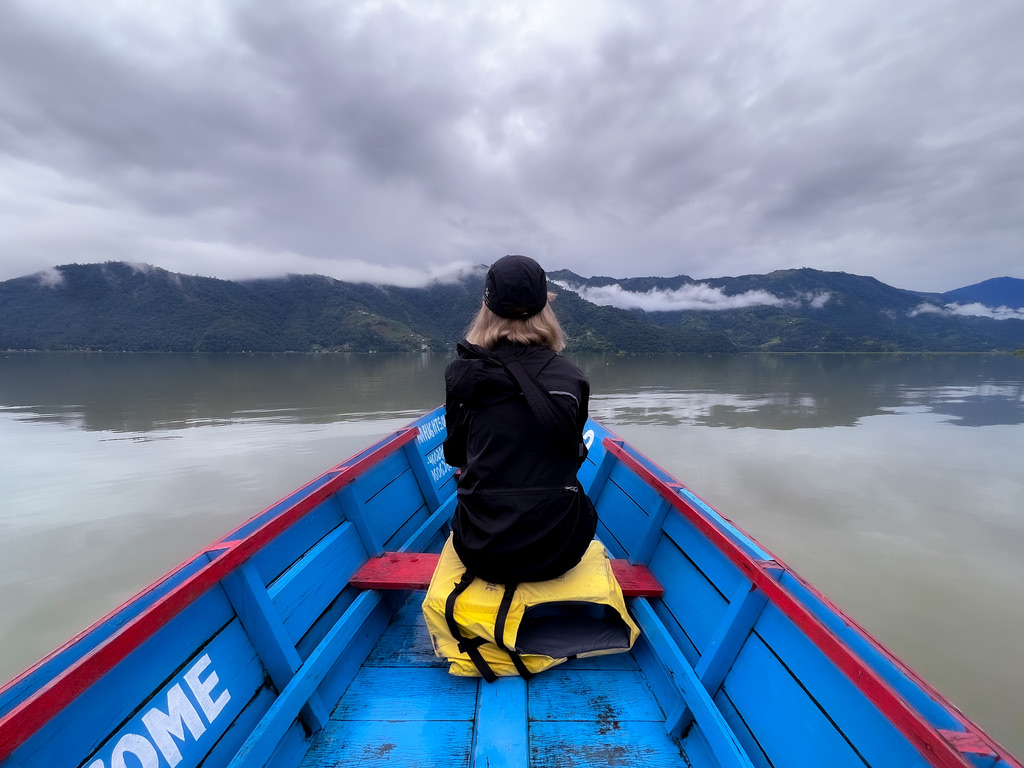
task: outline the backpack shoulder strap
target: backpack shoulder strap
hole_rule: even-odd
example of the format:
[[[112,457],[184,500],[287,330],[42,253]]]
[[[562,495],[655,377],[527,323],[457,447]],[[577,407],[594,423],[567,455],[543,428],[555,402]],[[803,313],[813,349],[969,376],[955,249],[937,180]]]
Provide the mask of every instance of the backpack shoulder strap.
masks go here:
[[[581,440],[577,427],[569,415],[555,404],[550,394],[538,385],[536,381],[517,360],[508,360],[504,355],[496,355],[505,368],[514,378],[532,410],[545,430],[557,439],[563,439],[571,450],[578,445],[577,454],[581,462],[586,456],[586,449]]]

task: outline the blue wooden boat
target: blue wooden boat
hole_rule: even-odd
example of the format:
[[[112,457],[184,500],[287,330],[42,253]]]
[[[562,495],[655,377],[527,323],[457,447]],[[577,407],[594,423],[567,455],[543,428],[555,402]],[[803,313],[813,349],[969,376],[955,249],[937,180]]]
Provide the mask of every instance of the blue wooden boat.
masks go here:
[[[665,591],[640,588],[628,606],[644,634],[631,653],[572,661],[531,679],[503,678],[492,684],[447,674],[445,661],[434,657],[419,610],[421,583],[390,563],[415,564],[441,548],[454,502],[454,472],[442,461],[443,413],[438,409],[339,465],[229,533],[0,690],[0,767],[5,768],[291,768],[295,766],[647,766],[798,767],[1017,766],[1022,765],[799,576],[656,465],[599,425],[587,425],[591,453],[579,476],[600,511],[599,536],[614,556],[651,575]],[[374,566],[381,582],[358,577]]]

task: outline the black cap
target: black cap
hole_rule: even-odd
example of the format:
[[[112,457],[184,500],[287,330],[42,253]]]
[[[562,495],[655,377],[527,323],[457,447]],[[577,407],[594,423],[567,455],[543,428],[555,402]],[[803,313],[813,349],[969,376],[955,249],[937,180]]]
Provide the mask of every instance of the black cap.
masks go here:
[[[531,258],[519,255],[507,255],[495,262],[488,272],[485,283],[484,302],[489,309],[500,317],[511,319],[526,319],[539,313],[547,303],[547,286],[545,273],[538,263]]]

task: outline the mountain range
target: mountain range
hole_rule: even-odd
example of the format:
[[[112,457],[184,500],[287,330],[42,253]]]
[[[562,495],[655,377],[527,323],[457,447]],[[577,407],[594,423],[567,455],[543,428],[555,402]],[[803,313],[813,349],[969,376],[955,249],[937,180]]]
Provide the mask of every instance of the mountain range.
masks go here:
[[[321,276],[295,275],[277,279],[231,281],[173,273],[154,267],[112,261],[104,264],[59,266],[37,274],[0,282],[0,350],[84,350],[170,352],[450,351],[481,304],[484,270],[477,270],[458,280],[415,288],[348,283]],[[896,289],[870,277],[797,268],[760,275],[696,280],[686,276],[633,278],[584,277],[565,270],[548,273],[556,310],[574,353],[719,354],[740,351],[812,352],[1011,351],[1024,348],[1024,280],[1002,277],[941,294]]]

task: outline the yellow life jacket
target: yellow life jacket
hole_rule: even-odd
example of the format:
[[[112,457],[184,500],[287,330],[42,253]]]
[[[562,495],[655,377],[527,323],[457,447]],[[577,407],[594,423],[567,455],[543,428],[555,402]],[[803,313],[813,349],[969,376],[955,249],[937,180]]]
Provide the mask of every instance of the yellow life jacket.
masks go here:
[[[459,560],[449,536],[432,577],[422,608],[436,656],[449,659],[451,675],[485,678],[489,682],[503,675],[527,677],[573,658],[629,651],[641,632],[628,614],[622,592],[615,578],[604,545],[594,539],[579,564],[556,579],[540,582],[526,582],[515,585],[500,585],[473,578]]]

